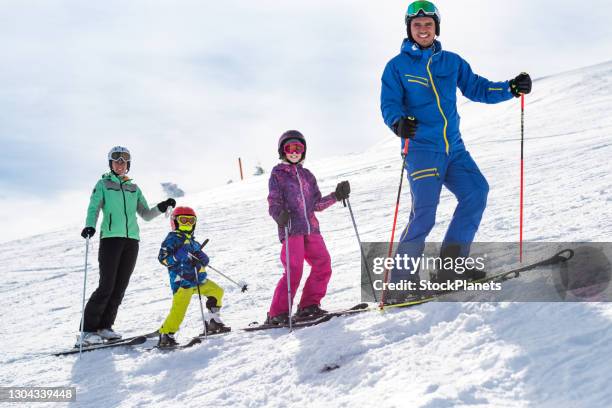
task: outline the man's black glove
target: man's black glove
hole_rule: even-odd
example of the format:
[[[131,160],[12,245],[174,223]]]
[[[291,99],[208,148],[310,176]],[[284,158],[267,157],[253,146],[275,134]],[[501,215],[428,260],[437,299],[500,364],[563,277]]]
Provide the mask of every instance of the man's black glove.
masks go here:
[[[350,185],[348,181],[343,181],[339,183],[338,184],[335,191],[335,196],[338,202],[346,199],[349,197],[350,191]]]
[[[514,78],[509,81],[511,93],[516,97],[518,97],[522,94],[530,94],[532,87],[532,81],[529,74],[523,72]]]
[[[283,227],[287,225],[290,217],[289,214],[289,212],[283,209],[278,216],[276,222],[277,220],[277,224],[281,227]]]
[[[413,117],[403,117],[392,127],[397,136],[401,138],[406,139],[410,138],[411,139],[415,137],[417,128],[418,121]]]
[[[86,227],[82,230],[81,235],[84,238],[91,238],[95,233],[95,228],[91,227]]]
[[[157,204],[157,206],[158,210],[162,213],[165,213],[168,207],[174,207],[176,206],[176,202],[175,199],[171,198],[168,199]]]

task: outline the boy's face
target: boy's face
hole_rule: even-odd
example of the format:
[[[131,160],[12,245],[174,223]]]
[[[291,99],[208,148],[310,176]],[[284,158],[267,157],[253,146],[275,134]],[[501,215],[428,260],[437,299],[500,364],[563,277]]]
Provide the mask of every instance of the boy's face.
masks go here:
[[[412,37],[421,47],[426,48],[432,45],[435,39],[435,20],[431,17],[417,17],[411,20],[410,28]]]

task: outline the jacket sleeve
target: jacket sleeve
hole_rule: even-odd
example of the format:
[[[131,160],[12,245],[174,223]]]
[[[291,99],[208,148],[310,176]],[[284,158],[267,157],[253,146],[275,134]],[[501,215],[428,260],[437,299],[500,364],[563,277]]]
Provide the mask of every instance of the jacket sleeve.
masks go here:
[[[104,190],[103,181],[99,180],[96,184],[93,190],[91,195],[87,213],[86,222],[86,226],[95,228],[97,224],[98,219],[100,210],[104,207]]]
[[[509,100],[513,98],[512,94],[509,87],[509,81],[497,82],[493,82],[476,74],[474,74],[469,64],[461,58],[457,57],[459,59],[458,82],[458,86],[464,96],[473,101],[493,104]]]
[[[332,205],[337,202],[337,200],[334,192],[331,193],[323,197],[319,189],[318,184],[314,175],[309,172],[309,177],[310,175],[313,191],[314,207],[314,211],[322,211],[326,209]]]
[[[171,267],[179,263],[174,257],[176,249],[176,240],[172,234],[169,234],[163,242],[160,249],[158,256],[159,262],[165,266]]]
[[[390,128],[402,117],[408,116],[403,104],[404,96],[404,89],[398,72],[392,59],[386,66],[381,79],[382,83],[381,90],[381,110],[385,124]]]
[[[272,218],[276,221],[279,215],[284,207],[283,202],[282,192],[276,176],[272,173],[269,180],[269,192],[267,200],[269,205],[269,213]]]
[[[161,213],[157,207],[149,208],[148,204],[139,187],[137,192],[138,196],[137,207],[137,212],[145,221],[149,221],[161,214]]]

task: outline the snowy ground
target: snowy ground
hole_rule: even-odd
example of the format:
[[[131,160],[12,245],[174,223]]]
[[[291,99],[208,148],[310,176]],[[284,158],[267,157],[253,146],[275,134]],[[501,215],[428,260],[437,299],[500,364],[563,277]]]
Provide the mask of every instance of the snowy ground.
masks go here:
[[[194,206],[199,215],[198,237],[211,239],[207,249],[212,265],[251,285],[245,295],[212,272],[211,277],[226,288],[224,317],[235,331],[184,351],[165,354],[120,348],[61,358],[47,354],[72,345],[80,317],[84,241],[79,237],[80,225],[71,225],[58,232],[0,244],[4,262],[0,304],[4,319],[0,331],[0,386],[77,386],[79,406],[167,406],[170,402],[190,406],[357,406],[468,407],[473,406],[604,407],[612,405],[609,370],[612,359],[612,306],[604,303],[436,303],[400,311],[366,313],[288,334],[283,330],[249,333],[238,330],[254,320],[263,320],[280,270],[279,245],[274,224],[267,215],[267,177],[258,177],[186,197],[180,204]],[[612,62],[535,81],[526,109],[526,171],[525,236],[530,241],[610,241],[612,188],[610,169],[612,121]],[[515,101],[495,106],[466,103],[461,106],[464,140],[491,185],[489,204],[477,239],[481,241],[516,241],[518,228],[519,132],[519,102]],[[363,153],[308,163],[324,193],[331,191],[339,180],[350,179],[353,191],[351,199],[363,241],[388,241],[400,168],[397,140],[391,134],[374,136],[384,140]],[[155,259],[168,227],[167,220],[159,218],[149,223],[141,222],[142,236],[140,257],[114,328],[128,336],[157,329],[169,309],[171,301],[166,272]],[[333,260],[334,272],[323,307],[338,308],[359,302],[359,254],[347,209],[337,204],[318,217]],[[432,242],[441,239],[454,208],[454,197],[444,191]],[[201,323],[195,298],[179,338],[184,340],[198,333]],[[97,282],[97,237],[93,244],[87,293],[91,293]],[[399,212],[402,225],[408,219],[409,203],[407,190]],[[322,373],[325,365],[338,364],[340,368]]]

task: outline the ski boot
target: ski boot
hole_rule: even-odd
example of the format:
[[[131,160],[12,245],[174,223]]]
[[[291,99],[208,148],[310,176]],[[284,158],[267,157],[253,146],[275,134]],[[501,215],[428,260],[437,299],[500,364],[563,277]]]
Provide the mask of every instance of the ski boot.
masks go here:
[[[205,322],[207,334],[212,334],[229,332],[231,331],[231,327],[225,325],[223,321],[221,320],[219,312],[220,312],[220,307],[210,307],[209,309],[211,317],[209,321]],[[204,333],[201,334],[204,335]]]
[[[210,321],[205,322],[206,326],[207,334],[212,334],[229,332],[231,331],[231,327],[227,326],[221,321],[219,321],[215,318],[211,318]],[[204,336],[204,333],[200,334]]]
[[[308,320],[315,319],[324,315],[328,313],[328,311],[321,309],[319,305],[315,304],[316,305],[312,305],[305,307],[298,307],[297,311],[293,317],[297,320]]]
[[[289,322],[289,317],[288,313],[281,313],[281,314],[274,316],[270,316],[268,313],[266,320],[265,319],[265,324],[272,325],[287,325]]]
[[[104,339],[96,332],[84,332],[82,338],[82,342],[80,333],[76,337],[76,342],[74,347],[78,348],[82,345],[84,347],[100,344],[104,344]]]
[[[101,337],[105,340],[108,341],[114,341],[118,340],[122,338],[121,334],[116,332],[111,328],[107,328],[103,329],[99,329],[97,333]]]
[[[164,334],[160,333],[159,338],[159,340],[157,346],[159,348],[172,348],[178,346],[178,342],[176,341],[174,337],[174,333],[170,333]]]

